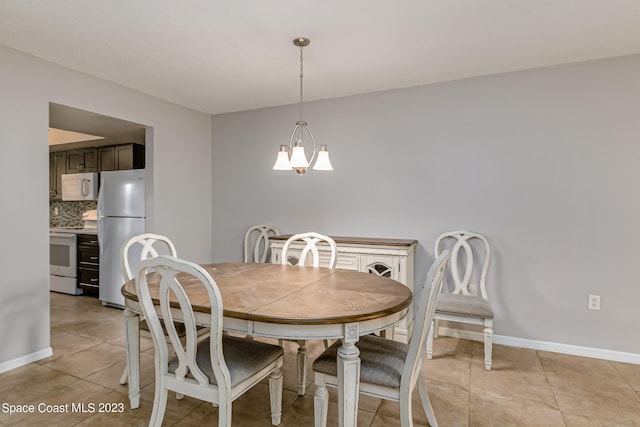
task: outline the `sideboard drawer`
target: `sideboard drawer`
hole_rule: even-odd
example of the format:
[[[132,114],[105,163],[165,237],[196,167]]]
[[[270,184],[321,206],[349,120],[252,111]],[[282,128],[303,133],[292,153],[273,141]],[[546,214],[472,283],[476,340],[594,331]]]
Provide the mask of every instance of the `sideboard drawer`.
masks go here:
[[[336,261],[336,268],[343,269],[351,270],[360,271],[360,259],[359,255],[350,253],[338,253]],[[327,265],[330,258],[328,254],[321,254],[321,262],[325,257]]]
[[[360,271],[360,258],[358,254],[346,253],[337,252],[336,263],[335,268]],[[293,265],[297,264],[302,250],[300,246],[294,244],[289,247],[287,255],[289,264]],[[328,248],[319,247],[319,255],[320,267],[326,267],[329,265],[330,257],[330,252]],[[282,248],[280,247],[276,248],[272,246],[271,253],[271,263],[281,264]],[[313,262],[311,253],[309,253],[305,264],[311,266]]]

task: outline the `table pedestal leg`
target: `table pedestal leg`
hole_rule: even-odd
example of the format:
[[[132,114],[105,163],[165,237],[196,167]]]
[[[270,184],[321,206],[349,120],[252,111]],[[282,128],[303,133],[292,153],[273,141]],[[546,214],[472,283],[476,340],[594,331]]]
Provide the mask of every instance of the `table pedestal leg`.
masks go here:
[[[357,423],[357,413],[359,393],[360,364],[359,351],[354,342],[343,342],[339,348],[337,354],[338,394],[339,418],[339,425],[347,427],[355,427]]]
[[[140,320],[138,314],[126,308],[124,312],[125,340],[125,345],[127,360],[129,395],[131,409],[139,408],[140,392],[139,383],[140,355],[140,332],[139,334]]]
[[[298,390],[298,394],[303,397],[305,394],[307,382],[307,365],[308,359],[307,352],[306,341],[300,340],[298,343],[297,362]]]

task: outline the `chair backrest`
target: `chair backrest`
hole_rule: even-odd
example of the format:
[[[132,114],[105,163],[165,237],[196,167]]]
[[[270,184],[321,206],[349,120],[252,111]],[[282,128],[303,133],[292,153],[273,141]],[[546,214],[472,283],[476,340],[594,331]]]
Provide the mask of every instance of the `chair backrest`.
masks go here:
[[[269,235],[277,236],[280,234],[278,228],[270,225],[260,224],[249,228],[245,235],[244,244],[244,262],[251,262],[262,263],[266,262],[269,251]],[[252,247],[251,243],[253,240],[253,235],[256,235],[255,241]],[[250,249],[253,248],[253,258],[250,257]]]
[[[142,246],[139,260],[144,260],[149,258],[156,257],[162,254],[177,257],[177,252],[175,246],[168,237],[156,234],[148,233],[144,233],[133,237],[126,241],[121,248],[120,255],[120,259],[121,269],[123,276],[126,281],[133,279],[133,275],[130,263],[130,256],[129,252],[133,245],[138,244]],[[158,249],[162,249],[166,253],[161,253]]]
[[[297,265],[300,266],[304,266],[308,254],[310,251],[312,255],[313,267],[319,267],[320,263],[319,256],[319,252],[317,247],[317,243],[323,241],[329,245],[330,251],[330,260],[328,266],[330,268],[334,268],[336,264],[337,249],[335,242],[331,237],[314,232],[307,232],[305,233],[295,234],[288,239],[283,246],[282,253],[282,259],[281,264],[285,265],[289,264],[287,254],[288,249],[291,243],[300,240],[304,241],[305,245],[300,254]]]
[[[415,384],[419,376],[420,370],[423,364],[426,345],[426,341],[429,331],[432,326],[436,306],[437,298],[441,291],[444,278],[444,273],[446,265],[450,258],[450,252],[445,249],[432,264],[423,287],[419,292],[414,292],[414,298],[418,298],[414,321],[408,349],[407,356],[401,378],[401,387]]]
[[[178,365],[175,370],[175,377],[182,380],[190,373],[200,386],[210,387],[209,379],[196,362],[197,358],[198,336],[193,309],[188,296],[180,282],[188,283],[191,288],[198,283],[204,288],[209,299],[211,311],[210,346],[211,364],[220,395],[227,393],[227,401],[231,401],[230,395],[231,381],[229,371],[223,355],[222,342],[223,311],[221,294],[216,283],[206,270],[194,263],[173,257],[164,255],[141,261],[135,281],[136,291],[151,332],[156,352],[157,371],[168,375],[169,352],[163,328],[164,326],[178,361]],[[183,345],[174,323],[170,301],[171,296],[178,304],[186,335],[186,340]],[[154,272],[160,275],[158,303],[154,304],[150,294],[146,271]],[[162,318],[160,319],[156,310],[158,305]],[[176,279],[180,273],[180,281]]]
[[[478,288],[482,298],[487,300],[486,285],[486,278],[490,257],[490,248],[487,239],[483,236],[477,233],[462,230],[458,230],[441,234],[437,239],[434,246],[434,253],[437,258],[442,250],[446,248],[451,252],[451,260],[449,264],[450,277],[454,287],[451,293],[455,294],[474,295],[478,296]],[[481,270],[478,270],[480,264],[482,266]],[[479,244],[475,244],[476,240]]]

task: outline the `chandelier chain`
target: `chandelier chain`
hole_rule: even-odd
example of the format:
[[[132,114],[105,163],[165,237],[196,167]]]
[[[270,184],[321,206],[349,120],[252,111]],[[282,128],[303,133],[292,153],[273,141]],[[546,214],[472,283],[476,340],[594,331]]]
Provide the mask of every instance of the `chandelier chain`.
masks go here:
[[[303,121],[303,46],[300,46],[300,121]]]

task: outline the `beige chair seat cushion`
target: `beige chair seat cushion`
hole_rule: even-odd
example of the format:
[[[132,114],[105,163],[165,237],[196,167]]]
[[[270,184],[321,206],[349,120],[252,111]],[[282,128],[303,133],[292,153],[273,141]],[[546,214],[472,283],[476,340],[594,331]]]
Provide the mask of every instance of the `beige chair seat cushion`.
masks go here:
[[[436,313],[451,314],[472,317],[493,318],[494,314],[488,302],[481,297],[459,294],[443,293],[439,295],[436,306]]]
[[[282,347],[249,339],[224,335],[222,339],[223,349],[223,353],[231,378],[231,386],[234,386],[260,371],[268,365],[284,355]],[[196,362],[202,371],[208,378],[210,383],[216,385],[217,383],[211,366],[210,349],[210,339],[206,338],[198,343]],[[173,374],[178,366],[178,358],[174,356],[169,361],[168,369]],[[190,372],[186,376],[193,378]]]
[[[408,345],[403,343],[374,336],[368,335],[360,337],[356,345],[360,351],[361,366],[360,371],[360,382],[392,387],[400,387],[401,376],[408,350]],[[337,351],[342,343],[338,340],[326,350],[313,362],[313,371],[337,377]]]

